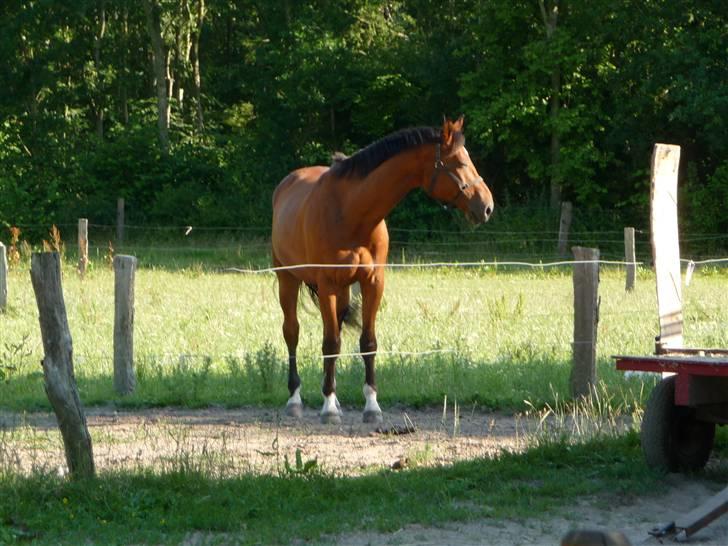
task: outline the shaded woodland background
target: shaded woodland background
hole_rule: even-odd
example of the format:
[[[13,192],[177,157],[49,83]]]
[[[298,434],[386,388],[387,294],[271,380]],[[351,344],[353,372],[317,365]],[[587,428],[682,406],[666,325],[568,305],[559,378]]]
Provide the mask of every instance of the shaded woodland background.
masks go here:
[[[646,225],[649,193],[649,161],[654,141],[681,145],[681,226],[692,233],[725,234],[728,229],[728,12],[723,0],[178,0],[2,0],[0,12],[0,238],[6,238],[9,226],[46,226],[87,217],[94,223],[113,223],[117,197],[126,198],[128,223],[143,225],[268,226],[272,189],[289,170],[306,164],[328,164],[333,150],[352,152],[400,127],[439,124],[443,115],[465,114],[469,152],[496,195],[496,222],[525,230],[556,214],[560,200],[573,200],[583,227],[594,230]],[[417,191],[389,219],[396,226],[433,230],[452,220]]]

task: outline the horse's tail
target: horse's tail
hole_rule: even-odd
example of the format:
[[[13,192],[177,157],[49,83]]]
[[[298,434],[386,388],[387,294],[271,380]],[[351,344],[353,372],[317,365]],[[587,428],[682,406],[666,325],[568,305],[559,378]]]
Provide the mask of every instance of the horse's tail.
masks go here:
[[[344,324],[358,331],[361,331],[362,325],[362,303],[359,285],[355,282],[353,292],[350,296],[350,300],[348,306],[339,313],[338,319],[340,330]],[[318,307],[319,303],[318,295],[316,286],[306,284],[306,290],[314,304]]]
[[[350,299],[349,304],[344,311],[343,316],[339,318],[340,324],[345,324],[360,332],[362,328],[362,302],[361,291],[359,283],[355,283],[349,288],[350,292]]]

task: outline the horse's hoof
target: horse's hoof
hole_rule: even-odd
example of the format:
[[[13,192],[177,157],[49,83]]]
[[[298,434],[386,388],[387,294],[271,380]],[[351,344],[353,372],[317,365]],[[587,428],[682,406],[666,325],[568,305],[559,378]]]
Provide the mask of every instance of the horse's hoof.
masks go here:
[[[364,411],[363,416],[363,423],[378,424],[383,423],[383,416],[381,411]]]
[[[341,424],[341,413],[324,413],[320,416],[322,424]]]
[[[288,403],[285,408],[285,415],[292,418],[301,419],[303,416],[303,405],[299,403]]]

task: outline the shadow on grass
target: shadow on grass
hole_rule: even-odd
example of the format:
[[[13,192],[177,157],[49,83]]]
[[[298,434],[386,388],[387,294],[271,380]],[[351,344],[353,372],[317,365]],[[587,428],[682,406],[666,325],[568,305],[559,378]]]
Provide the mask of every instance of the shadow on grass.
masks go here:
[[[600,496],[608,500],[662,490],[661,476],[646,469],[635,433],[616,438],[593,440],[584,444],[550,443],[519,455],[504,454],[494,459],[480,459],[438,468],[418,468],[399,472],[389,471],[358,478],[336,477],[312,465],[307,470],[282,468],[278,476],[245,475],[229,478],[181,470],[163,473],[139,471],[103,474],[91,481],[71,482],[54,475],[4,476],[0,483],[0,539],[30,539],[39,544],[113,544],[146,543],[177,544],[189,533],[200,532],[220,537],[222,543],[287,543],[294,539],[319,540],[322,536],[361,530],[392,531],[408,524],[430,525],[481,518],[531,518],[570,508],[587,497]]]
[[[420,356],[398,356],[380,357],[378,364],[379,401],[384,407],[398,405],[421,407],[442,405],[445,397],[463,407],[469,406],[502,411],[521,411],[549,406],[569,399],[568,382],[571,364],[560,359],[527,355],[519,360],[484,361],[457,352]],[[172,362],[142,355],[136,359],[137,388],[133,394],[123,397],[114,393],[111,373],[86,374],[79,370],[76,377],[82,401],[87,406],[111,406],[128,409],[167,406],[191,408],[257,406],[282,409],[288,397],[286,366],[282,357],[268,344],[260,349],[240,357],[231,356],[215,359],[205,356],[181,355]],[[43,388],[43,375],[39,372],[15,375],[11,380],[0,384],[0,409],[12,411],[49,411],[50,407]],[[610,360],[599,361],[599,373],[612,397],[610,403],[628,410],[642,406],[652,386],[649,382],[625,380],[621,373],[615,371]],[[337,393],[342,404],[357,407],[363,404],[361,389],[364,379],[363,365],[360,358],[341,358],[337,373]],[[318,361],[299,363],[304,403],[310,407],[320,407],[321,370]]]

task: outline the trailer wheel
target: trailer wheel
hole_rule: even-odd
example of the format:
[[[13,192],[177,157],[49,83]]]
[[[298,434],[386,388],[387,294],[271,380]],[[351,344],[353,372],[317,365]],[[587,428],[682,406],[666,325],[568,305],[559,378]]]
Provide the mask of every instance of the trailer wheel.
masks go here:
[[[664,379],[653,389],[644,414],[641,429],[641,444],[648,466],[672,472],[700,470],[706,465],[712,449],[715,431],[715,423],[699,421],[695,418],[695,408],[674,405],[675,389],[675,375]]]

